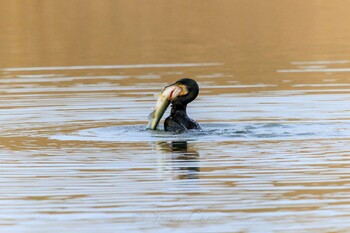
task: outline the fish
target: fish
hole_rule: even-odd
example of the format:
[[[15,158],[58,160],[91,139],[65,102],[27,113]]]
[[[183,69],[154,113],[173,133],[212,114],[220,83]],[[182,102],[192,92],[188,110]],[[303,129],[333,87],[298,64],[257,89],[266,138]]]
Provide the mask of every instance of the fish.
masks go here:
[[[165,87],[158,96],[158,98],[155,106],[154,109],[149,115],[148,119],[149,121],[147,126],[146,129],[156,130],[162,117],[169,106],[172,100],[173,100],[182,93],[183,93],[183,91],[182,87],[175,84],[171,84],[171,85]]]

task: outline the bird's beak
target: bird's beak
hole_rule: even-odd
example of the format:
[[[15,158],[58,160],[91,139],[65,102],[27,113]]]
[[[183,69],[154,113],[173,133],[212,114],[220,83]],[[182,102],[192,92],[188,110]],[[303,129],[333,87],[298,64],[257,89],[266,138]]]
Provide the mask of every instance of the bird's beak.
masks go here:
[[[162,91],[158,98],[156,105],[153,112],[149,115],[149,122],[147,128],[149,128],[155,131],[164,113],[172,101],[178,97],[179,96],[185,95],[189,92],[186,86],[178,83],[174,83],[170,85],[165,87]]]

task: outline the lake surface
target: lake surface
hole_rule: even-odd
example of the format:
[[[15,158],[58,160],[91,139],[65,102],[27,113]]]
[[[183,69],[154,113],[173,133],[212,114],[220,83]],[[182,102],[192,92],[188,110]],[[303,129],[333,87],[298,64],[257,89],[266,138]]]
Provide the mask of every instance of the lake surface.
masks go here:
[[[264,1],[158,1],[39,1],[1,1],[0,28],[0,192],[0,232],[32,233],[53,232],[330,232],[347,232],[350,227],[350,145],[350,18],[348,11],[350,4],[344,1],[311,0],[307,1],[278,0]],[[177,134],[167,132],[146,130],[147,118],[156,102],[156,96],[164,86],[184,77],[190,77],[198,81],[201,90],[198,98],[188,106],[188,115],[202,125],[203,131]]]

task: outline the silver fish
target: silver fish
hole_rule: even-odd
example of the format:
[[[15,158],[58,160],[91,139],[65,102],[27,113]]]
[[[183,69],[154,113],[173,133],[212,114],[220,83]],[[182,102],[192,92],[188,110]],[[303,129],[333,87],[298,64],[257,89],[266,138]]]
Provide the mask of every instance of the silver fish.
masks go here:
[[[149,121],[147,126],[147,130],[148,129],[156,130],[159,123],[166,110],[170,104],[173,99],[174,99],[182,93],[183,93],[183,88],[175,83],[165,87],[159,95],[154,109],[150,114],[149,117]]]

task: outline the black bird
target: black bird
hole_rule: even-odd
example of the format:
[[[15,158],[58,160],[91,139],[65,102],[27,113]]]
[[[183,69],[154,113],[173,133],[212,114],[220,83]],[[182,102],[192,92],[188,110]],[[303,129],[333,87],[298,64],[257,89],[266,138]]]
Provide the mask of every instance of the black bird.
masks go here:
[[[184,132],[192,129],[196,129],[200,130],[201,128],[198,123],[193,120],[187,116],[186,109],[187,105],[195,99],[198,95],[199,91],[199,87],[196,81],[192,79],[188,78],[183,78],[170,85],[165,87],[159,97],[154,111],[151,113],[150,117],[149,128],[155,130],[160,120],[166,109],[170,103],[172,104],[170,116],[165,119],[164,125],[164,129],[167,131]]]
[[[188,117],[186,110],[188,104],[194,100],[198,96],[199,92],[199,87],[196,81],[188,78],[184,78],[179,80],[173,84],[182,87],[185,91],[186,94],[178,96],[171,101],[172,106],[171,107],[171,114],[165,120],[164,124],[164,128],[166,131],[170,131],[183,132],[192,129],[201,129],[200,125],[192,119]]]

